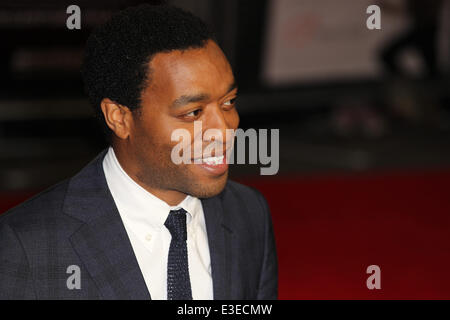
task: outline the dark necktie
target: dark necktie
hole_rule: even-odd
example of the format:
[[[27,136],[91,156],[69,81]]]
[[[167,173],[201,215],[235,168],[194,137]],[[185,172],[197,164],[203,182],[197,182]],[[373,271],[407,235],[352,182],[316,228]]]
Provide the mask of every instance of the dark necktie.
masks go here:
[[[192,294],[189,274],[187,248],[187,243],[186,212],[183,208],[178,210],[171,210],[167,219],[164,224],[170,232],[172,237],[169,250],[167,276],[167,300],[192,300]]]

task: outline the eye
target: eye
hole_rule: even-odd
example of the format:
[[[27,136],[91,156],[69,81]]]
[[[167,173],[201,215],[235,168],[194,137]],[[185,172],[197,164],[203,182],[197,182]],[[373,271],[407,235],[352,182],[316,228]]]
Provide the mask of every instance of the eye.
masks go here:
[[[194,110],[184,115],[187,117],[197,117],[201,111],[201,109],[198,109]]]
[[[224,103],[225,106],[233,106],[235,104],[236,98],[236,97],[234,98],[229,100]]]

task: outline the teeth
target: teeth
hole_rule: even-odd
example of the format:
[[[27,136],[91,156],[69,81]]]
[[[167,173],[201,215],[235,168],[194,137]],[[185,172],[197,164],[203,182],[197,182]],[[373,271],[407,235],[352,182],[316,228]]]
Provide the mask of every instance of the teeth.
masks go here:
[[[216,165],[221,164],[223,163],[224,155],[217,157],[211,157],[205,158],[204,157],[203,162],[209,165]]]

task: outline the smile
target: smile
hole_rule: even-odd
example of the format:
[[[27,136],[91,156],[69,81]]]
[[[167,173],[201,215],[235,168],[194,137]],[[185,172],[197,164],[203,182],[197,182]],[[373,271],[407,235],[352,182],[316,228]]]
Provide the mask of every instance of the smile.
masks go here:
[[[210,157],[202,159],[203,163],[207,164],[208,165],[216,165],[223,164],[224,156],[222,155],[223,156],[215,157]]]

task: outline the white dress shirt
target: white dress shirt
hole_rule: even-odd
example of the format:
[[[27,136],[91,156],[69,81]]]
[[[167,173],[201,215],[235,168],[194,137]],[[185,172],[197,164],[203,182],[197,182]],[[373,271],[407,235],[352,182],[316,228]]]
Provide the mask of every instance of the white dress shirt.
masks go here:
[[[123,222],[152,300],[167,300],[167,270],[168,256],[171,239],[171,234],[164,225],[170,211],[182,208],[187,211],[187,241],[189,270],[193,299],[202,299],[206,300],[213,299],[213,288],[208,240],[203,210],[201,202],[198,198],[188,196],[176,206],[171,206],[147,191],[134,181],[122,168],[115,155],[114,150],[110,147],[103,161],[103,167],[107,183]]]

